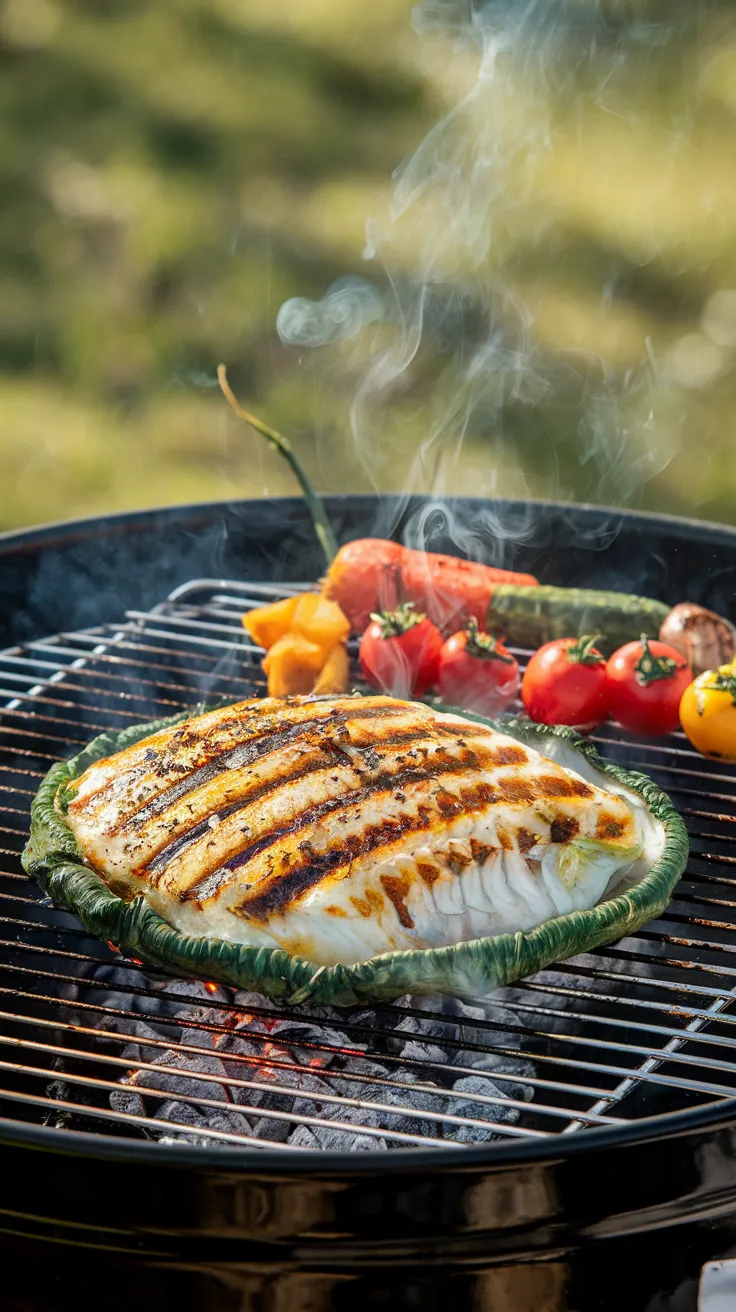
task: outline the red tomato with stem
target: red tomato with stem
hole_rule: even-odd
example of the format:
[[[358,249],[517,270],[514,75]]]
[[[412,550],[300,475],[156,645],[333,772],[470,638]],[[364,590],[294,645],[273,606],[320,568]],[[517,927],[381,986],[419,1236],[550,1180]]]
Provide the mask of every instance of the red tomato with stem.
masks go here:
[[[663,735],[672,732],[679,727],[679,707],[683,692],[693,679],[693,675],[681,653],[667,644],[642,637],[640,641],[631,642],[618,649],[609,659],[606,668],[609,707],[612,718],[629,731],[642,734]]]
[[[543,645],[531,658],[524,674],[521,687],[522,702],[531,718],[538,723],[567,725],[580,729],[591,729],[602,723],[607,717],[606,666],[604,658],[595,646],[596,637],[586,636],[579,638],[559,639]]]
[[[360,665],[367,680],[371,685],[395,697],[420,696],[436,683],[443,640],[439,629],[423,614],[415,611],[412,603],[405,603],[395,610],[372,615],[371,623],[364,633],[359,648]]]
[[[443,645],[439,659],[438,690],[445,702],[487,716],[495,715],[507,706],[519,693],[520,673],[517,661],[500,640],[479,631],[477,620],[471,618],[466,629],[449,637]]]

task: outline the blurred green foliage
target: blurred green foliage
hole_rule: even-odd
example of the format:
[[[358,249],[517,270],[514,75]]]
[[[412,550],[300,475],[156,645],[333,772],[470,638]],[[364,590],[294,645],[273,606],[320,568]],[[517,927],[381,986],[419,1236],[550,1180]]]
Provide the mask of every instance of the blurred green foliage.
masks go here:
[[[440,301],[446,308],[404,371],[371,397],[370,415],[350,408],[371,360],[395,338],[396,325],[371,325],[346,342],[300,354],[282,345],[274,327],[279,306],[293,296],[318,299],[335,280],[350,273],[411,286],[419,251],[433,232],[431,186],[403,221],[389,222],[393,170],[476,82],[478,56],[448,33],[416,35],[407,5],[381,0],[0,0],[0,452],[0,528],[122,508],[294,490],[287,470],[227,409],[214,384],[216,363],[223,359],[243,403],[292,436],[319,488],[434,487],[444,491],[546,495],[630,504],[736,522],[736,170],[736,13],[728,3],[609,4],[605,34],[584,31],[547,66],[529,44],[511,77],[470,107],[462,149],[484,151],[497,148],[508,169],[489,252],[478,265],[445,224]],[[492,346],[495,320],[523,336],[522,366],[502,333],[477,385],[461,379],[465,347]],[[363,260],[366,219],[375,216],[387,235],[377,263]],[[430,431],[436,438],[420,468],[413,457]],[[616,25],[633,16],[642,28],[621,38]]]

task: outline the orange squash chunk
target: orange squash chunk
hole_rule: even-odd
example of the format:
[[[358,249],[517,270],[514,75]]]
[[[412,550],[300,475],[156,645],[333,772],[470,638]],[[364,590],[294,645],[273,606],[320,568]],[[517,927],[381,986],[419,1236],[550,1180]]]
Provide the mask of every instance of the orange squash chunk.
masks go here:
[[[293,619],[300,597],[291,597],[245,613],[242,617],[243,626],[255,643],[268,651],[274,644],[279,639],[291,629]]]
[[[295,633],[287,633],[278,639],[270,648],[262,663],[263,668],[268,678],[268,691],[270,696],[283,697],[310,693],[323,663],[323,655],[320,647]]]
[[[313,692],[317,694],[333,694],[346,692],[349,685],[349,659],[347,650],[343,643],[338,643],[330,651],[314,685]]]
[[[299,598],[291,623],[292,630],[319,646],[325,659],[337,643],[346,642],[350,632],[350,623],[337,603],[329,600],[319,593],[306,593]]]

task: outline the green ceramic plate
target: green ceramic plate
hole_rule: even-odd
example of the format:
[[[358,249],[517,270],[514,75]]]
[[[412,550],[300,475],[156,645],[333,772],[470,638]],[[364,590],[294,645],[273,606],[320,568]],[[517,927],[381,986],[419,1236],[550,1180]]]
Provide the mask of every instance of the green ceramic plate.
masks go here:
[[[98,759],[110,755],[185,717],[179,716],[131,728],[117,735],[99,735],[76,759],[55,764],[45,778],[32,805],[30,838],[23,854],[24,869],[38,880],[57,906],[74,912],[91,934],[115,944],[121,951],[159,969],[187,976],[198,976],[240,988],[255,990],[288,1003],[348,1005],[395,998],[405,994],[446,994],[476,998],[561,960],[627,936],[664,910],[688,859],[688,837],[683,823],[668,797],[646,777],[603,760],[590,742],[566,728],[549,728],[522,720],[480,721],[511,735],[603,786],[618,786],[637,794],[665,830],[660,857],[623,891],[615,892],[590,909],[553,918],[532,931],[473,940],[438,949],[390,952],[351,966],[321,967],[281,950],[241,946],[216,938],[186,936],[170,925],[139,896],[128,903],[111,892],[100,876],[82,862],[76,841],[66,821],[67,785]]]

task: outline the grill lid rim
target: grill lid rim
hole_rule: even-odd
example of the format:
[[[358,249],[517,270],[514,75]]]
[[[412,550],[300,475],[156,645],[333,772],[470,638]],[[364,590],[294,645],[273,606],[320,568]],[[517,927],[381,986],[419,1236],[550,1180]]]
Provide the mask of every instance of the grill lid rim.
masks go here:
[[[264,507],[282,507],[307,525],[311,523],[308,510],[301,497],[271,496],[174,503],[137,510],[123,510],[109,514],[72,517],[0,532],[0,558],[17,547],[24,549],[48,545],[48,539],[62,532],[72,538],[96,528],[107,534],[116,529],[123,531],[181,520],[183,516],[196,516],[213,512],[262,511]],[[653,528],[660,527],[717,543],[722,538],[731,548],[736,540],[736,526],[719,521],[709,521],[655,511],[637,510],[594,502],[580,502],[543,498],[490,498],[478,496],[448,496],[443,499],[451,507],[463,505],[502,508],[510,512],[523,511],[531,507],[538,510],[573,514],[576,518],[602,516],[633,525],[642,522]],[[322,498],[327,508],[335,514],[349,514],[361,505],[381,503],[387,513],[392,505],[406,513],[433,501],[430,497],[417,494],[408,497],[398,492],[385,492],[379,497],[364,493],[325,494]]]
[[[622,1149],[669,1142],[708,1130],[724,1130],[731,1124],[736,1135],[736,1096],[694,1108],[678,1110],[612,1126],[587,1129],[583,1135],[550,1135],[543,1139],[517,1139],[478,1146],[448,1147],[440,1156],[432,1149],[398,1148],[381,1155],[324,1149],[285,1155],[268,1147],[253,1149],[136,1141],[3,1118],[0,1122],[0,1147],[21,1146],[100,1162],[139,1160],[154,1165],[201,1169],[198,1173],[211,1174],[211,1167],[222,1167],[224,1173],[286,1176],[304,1173],[312,1177],[430,1173],[434,1175],[455,1169],[462,1175],[470,1168],[497,1168],[501,1172],[514,1165],[545,1163],[601,1152],[617,1152]]]

